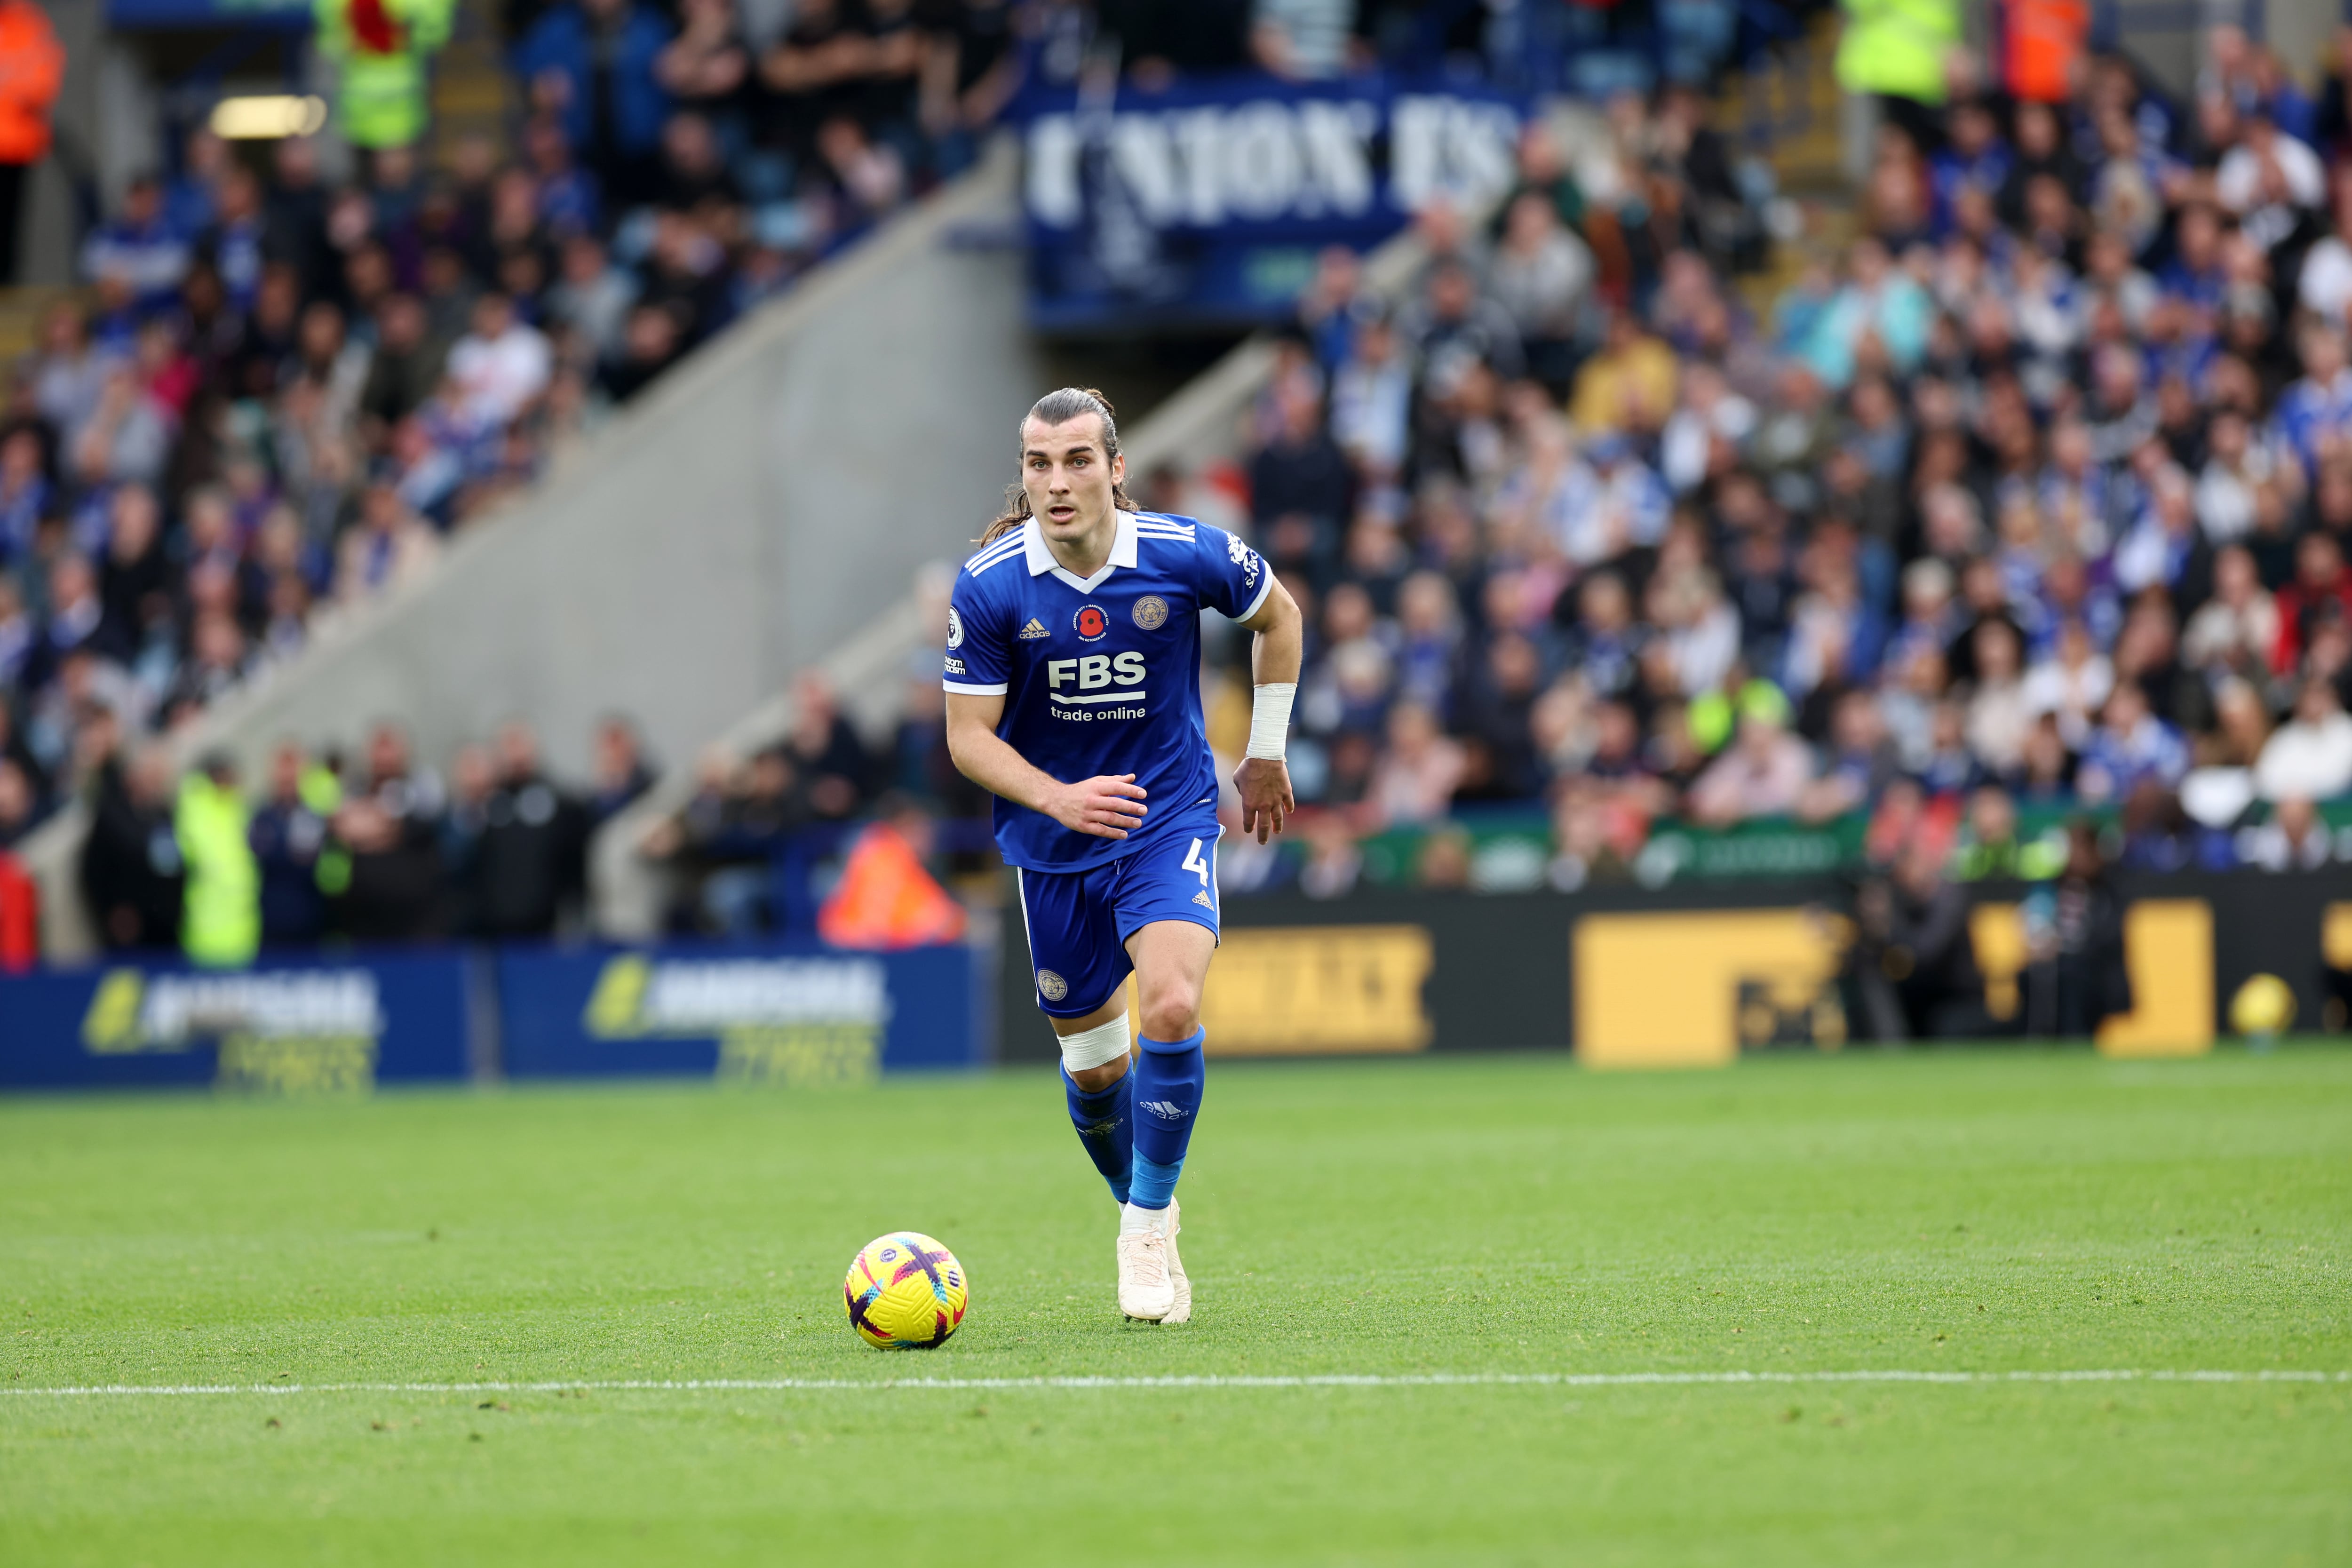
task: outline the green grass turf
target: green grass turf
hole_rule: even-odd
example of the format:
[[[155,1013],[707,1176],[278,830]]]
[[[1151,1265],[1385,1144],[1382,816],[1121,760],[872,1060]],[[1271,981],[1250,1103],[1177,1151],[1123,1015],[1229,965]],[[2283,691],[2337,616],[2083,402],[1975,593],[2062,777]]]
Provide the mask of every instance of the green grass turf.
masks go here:
[[[798,1097],[694,1086],[385,1095],[361,1103],[74,1098],[0,1102],[0,1387],[294,1382],[1905,1369],[2352,1369],[2352,1053],[2315,1048],[2137,1065],[2043,1051],[1778,1059],[1710,1075],[1591,1075],[1555,1058],[1216,1067],[1184,1193],[1198,1320],[1177,1330],[1124,1325],[1112,1305],[1110,1207],[1074,1142],[1049,1069]],[[2352,1383],[900,1389],[0,1398],[0,1563],[766,1563],[894,1557],[952,1563],[2352,1563]],[[856,1247],[890,1227],[926,1228],[957,1248],[973,1278],[973,1314],[946,1349],[892,1357],[863,1348],[845,1324],[838,1285]]]

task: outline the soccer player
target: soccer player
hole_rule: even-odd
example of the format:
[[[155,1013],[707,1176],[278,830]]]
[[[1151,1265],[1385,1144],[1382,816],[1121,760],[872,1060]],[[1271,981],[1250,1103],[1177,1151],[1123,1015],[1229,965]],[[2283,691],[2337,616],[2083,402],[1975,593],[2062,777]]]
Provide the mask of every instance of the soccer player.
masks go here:
[[[1301,614],[1259,555],[1238,538],[1189,519],[1137,511],[1128,497],[1114,413],[1097,392],[1066,387],[1037,401],[1020,427],[1022,480],[953,584],[944,658],[948,740],[958,768],[995,795],[995,838],[1018,879],[1039,1005],[1060,1038],[1067,1109],[1084,1146],[1122,1207],[1117,1247],[1118,1306],[1129,1318],[1173,1324],[1189,1320],[1192,1292],[1176,1247],[1179,1215],[1174,1194],[1204,1087],[1202,990],[1219,934],[1217,783],[1201,709],[1199,614],[1213,608],[1253,630],[1255,697],[1248,752],[1234,773],[1244,827],[1264,843],[1295,808],[1284,749],[1301,659]],[[1135,974],[1142,1036],[1132,1043],[1123,986]]]

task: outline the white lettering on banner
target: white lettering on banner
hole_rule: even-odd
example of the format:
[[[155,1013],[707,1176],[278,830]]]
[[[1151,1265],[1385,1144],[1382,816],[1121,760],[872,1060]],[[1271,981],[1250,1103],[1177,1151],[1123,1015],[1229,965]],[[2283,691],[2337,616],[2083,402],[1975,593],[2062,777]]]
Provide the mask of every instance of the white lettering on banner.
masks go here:
[[[1113,114],[1107,135],[1112,163],[1148,222],[1214,227],[1230,220],[1360,216],[1371,209],[1377,193],[1370,149],[1382,126],[1379,106],[1365,100],[1262,99],[1226,109],[1212,106]],[[1512,182],[1518,119],[1507,105],[1423,95],[1398,98],[1391,111],[1390,198],[1398,208],[1412,212],[1440,195],[1468,203],[1499,196]],[[1027,136],[1026,203],[1031,217],[1048,227],[1075,228],[1085,214],[1080,166],[1085,140],[1076,115],[1043,115],[1032,121]]]
[[[338,1035],[374,1037],[383,1028],[375,976],[363,969],[264,973],[219,975],[155,975],[148,978],[139,1016],[138,1037],[152,1045],[169,1045],[235,1032],[267,1037]]]
[[[639,1032],[692,1035],[751,1026],[817,1022],[881,1024],[890,1012],[885,967],[870,958],[687,962],[661,961],[652,967],[635,1021]]]
[[[1390,182],[1391,198],[1400,208],[1416,212],[1441,195],[1471,207],[1506,194],[1513,184],[1518,121],[1506,105],[1430,96],[1407,96],[1397,99],[1391,116]]]
[[[1038,222],[1059,227],[1075,226],[1083,212],[1077,175],[1079,140],[1074,117],[1066,114],[1039,117],[1030,126],[1026,163],[1026,196],[1028,210]]]

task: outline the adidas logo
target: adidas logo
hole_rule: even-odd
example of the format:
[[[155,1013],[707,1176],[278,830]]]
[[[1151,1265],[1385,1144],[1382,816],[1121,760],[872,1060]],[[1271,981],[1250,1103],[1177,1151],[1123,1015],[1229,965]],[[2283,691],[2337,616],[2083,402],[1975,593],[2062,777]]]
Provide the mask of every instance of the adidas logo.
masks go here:
[[[1171,1101],[1140,1101],[1141,1108],[1165,1120],[1181,1120],[1186,1113],[1182,1108]]]
[[[1205,891],[1200,891],[1192,895],[1192,901],[1206,909],[1213,910],[1215,906]]]
[[[1045,639],[1051,634],[1039,619],[1034,617],[1017,633],[1017,638],[1024,640]]]

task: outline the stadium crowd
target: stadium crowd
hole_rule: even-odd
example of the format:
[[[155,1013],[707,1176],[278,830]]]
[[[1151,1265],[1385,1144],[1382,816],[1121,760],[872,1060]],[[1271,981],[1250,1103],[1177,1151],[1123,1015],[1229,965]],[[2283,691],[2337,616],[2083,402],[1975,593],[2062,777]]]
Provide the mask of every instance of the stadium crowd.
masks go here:
[[[923,7],[801,2],[791,27],[754,58],[728,0],[690,0],[677,15],[626,0],[512,6],[510,61],[525,111],[509,147],[468,135],[429,163],[413,114],[372,141],[355,108],[352,177],[330,182],[315,140],[236,144],[194,128],[164,170],[136,178],[80,250],[85,293],[50,311],[35,352],[11,369],[0,414],[0,850],[22,837],[140,735],[173,730],[215,697],[300,650],[320,615],[415,581],[444,547],[668,367],[908,199],[965,164],[1020,71],[1004,0]]]
[[[1731,283],[1743,237],[1709,186],[1725,152],[1685,92],[1611,103],[1607,143],[1571,160],[1542,124],[1527,134],[1518,185],[1484,232],[1439,209],[1423,221],[1433,259],[1393,309],[1365,291],[1356,258],[1327,256],[1254,416],[1254,449],[1240,472],[1157,476],[1147,503],[1241,519],[1310,616],[1293,763],[1312,852],[1263,870],[1324,892],[1352,885],[1363,837],[1496,806],[1549,811],[1555,886],[1629,875],[1654,826],[1670,818],[1708,828],[1869,815],[1874,852],[1925,841],[1965,874],[2057,870],[2065,845],[2014,842],[2020,809],[2062,805],[2117,812],[2126,866],[2320,866],[2345,855],[2315,807],[2352,788],[2352,147],[2340,62],[2321,100],[2307,98],[2265,50],[2224,28],[2191,105],[2170,104],[2120,58],[2092,57],[2067,101],[2001,98],[1964,82],[1945,107],[1885,116],[1850,243],[1754,313]],[[1442,841],[1423,877],[1462,876]]]

